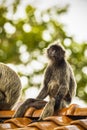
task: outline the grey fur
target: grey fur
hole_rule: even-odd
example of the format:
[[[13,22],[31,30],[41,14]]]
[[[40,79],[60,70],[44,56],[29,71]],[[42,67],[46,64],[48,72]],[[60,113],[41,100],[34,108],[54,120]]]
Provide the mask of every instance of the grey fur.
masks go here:
[[[0,63],[0,110],[8,110],[12,109],[12,108],[17,101],[21,93],[21,84],[20,80],[18,76],[11,68],[6,65],[2,63]]]
[[[61,45],[57,44],[54,44],[49,47],[48,47],[47,51],[47,55],[50,61],[45,72],[43,84],[43,87],[36,99],[36,101],[41,100],[42,100],[49,95],[50,99],[49,101],[44,108],[39,119],[42,119],[48,116],[49,114],[49,116],[53,115],[53,111],[55,111],[61,108],[66,107],[66,105],[71,103],[72,99],[75,95],[76,91],[76,83],[72,69],[68,62],[66,61],[65,56],[65,51],[63,47]],[[21,117],[24,113],[29,106],[30,108],[30,104],[28,104],[30,99],[27,99],[27,103],[26,100],[19,108],[15,115],[15,117]],[[23,113],[22,111],[23,108]]]
[[[49,60],[50,58],[50,63],[47,68],[45,74],[44,78],[44,82],[43,87],[41,91],[37,97],[39,99],[44,99],[48,94],[50,98],[51,101],[52,96],[55,100],[55,104],[54,107],[55,111],[64,107],[65,107],[71,103],[72,99],[75,95],[76,91],[76,82],[74,76],[74,74],[70,65],[66,60],[65,57],[65,52],[64,48],[60,45],[56,44],[52,45],[47,49],[47,53]],[[47,107],[46,106],[42,113],[43,113],[45,114],[41,114],[40,119],[42,119],[48,116],[47,114],[46,116],[47,111]],[[48,105],[49,110],[50,112],[50,109],[54,106]],[[52,115],[51,113],[50,115]]]

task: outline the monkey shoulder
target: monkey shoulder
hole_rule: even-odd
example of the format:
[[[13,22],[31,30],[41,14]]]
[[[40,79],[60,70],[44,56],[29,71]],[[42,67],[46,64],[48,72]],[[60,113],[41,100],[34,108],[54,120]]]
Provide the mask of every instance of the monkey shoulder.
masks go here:
[[[8,88],[9,86],[9,85],[14,83],[15,85],[16,86],[21,88],[21,82],[19,77],[15,71],[8,66],[3,63],[0,63],[0,75],[1,73],[0,80],[1,78],[0,83],[1,84],[5,86],[5,84]],[[8,84],[8,85],[7,86],[7,84]]]
[[[0,63],[0,74],[1,72],[0,81],[0,90],[1,90],[6,94],[8,95],[8,93],[12,93],[16,91],[19,92],[17,91],[21,91],[21,87],[22,88],[20,79],[18,75],[15,71],[5,64],[4,63]]]

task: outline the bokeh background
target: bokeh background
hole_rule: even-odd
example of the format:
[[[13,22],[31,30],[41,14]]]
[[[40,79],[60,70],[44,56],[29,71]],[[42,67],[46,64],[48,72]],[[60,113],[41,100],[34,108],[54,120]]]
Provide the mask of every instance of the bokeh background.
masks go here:
[[[74,1],[66,0],[0,0],[0,62],[6,63],[8,65],[16,71],[20,76],[20,77],[22,84],[22,91],[21,100],[24,100],[31,97],[34,98],[36,97],[38,93],[41,88],[41,83],[42,85],[44,71],[46,67],[48,60],[46,57],[45,53],[45,49],[48,45],[56,40],[58,40],[65,47],[66,51],[66,55],[69,62],[71,64],[75,74],[75,76],[77,83],[77,90],[75,99],[72,101],[75,103],[81,104],[82,102],[82,105],[87,106],[87,13],[87,0],[72,0]]]

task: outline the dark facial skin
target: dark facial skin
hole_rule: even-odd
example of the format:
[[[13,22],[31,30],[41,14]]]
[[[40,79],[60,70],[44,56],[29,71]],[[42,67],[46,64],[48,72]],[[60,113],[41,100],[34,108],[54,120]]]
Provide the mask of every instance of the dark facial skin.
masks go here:
[[[47,50],[47,55],[49,59],[55,62],[56,60],[59,61],[63,59],[64,59],[65,55],[65,51],[58,45],[57,44],[50,46]]]

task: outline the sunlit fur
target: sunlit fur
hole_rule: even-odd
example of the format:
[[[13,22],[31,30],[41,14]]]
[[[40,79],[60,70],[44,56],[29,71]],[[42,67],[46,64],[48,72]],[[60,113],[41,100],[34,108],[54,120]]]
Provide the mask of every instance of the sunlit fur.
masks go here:
[[[17,74],[10,68],[6,65],[2,63],[0,63],[0,110],[10,110],[14,105],[17,101],[21,93],[21,83],[19,78]]]
[[[71,67],[67,61],[66,62],[65,55],[65,51],[63,47],[57,43],[50,45],[47,49],[47,56],[50,60],[50,63],[48,60],[48,64],[47,67],[45,71],[44,77],[43,86],[41,90],[36,99],[28,99],[20,106],[18,110],[14,116],[15,117],[22,117],[27,109],[29,107],[33,106],[40,109],[41,108],[46,104],[40,103],[45,97],[49,96],[50,98],[49,102],[47,103],[42,112],[39,119],[40,120],[48,116],[52,116],[54,112],[55,111],[60,109],[64,107],[66,107],[66,105],[71,103],[73,97],[74,97],[76,90],[76,84],[73,72]]]

